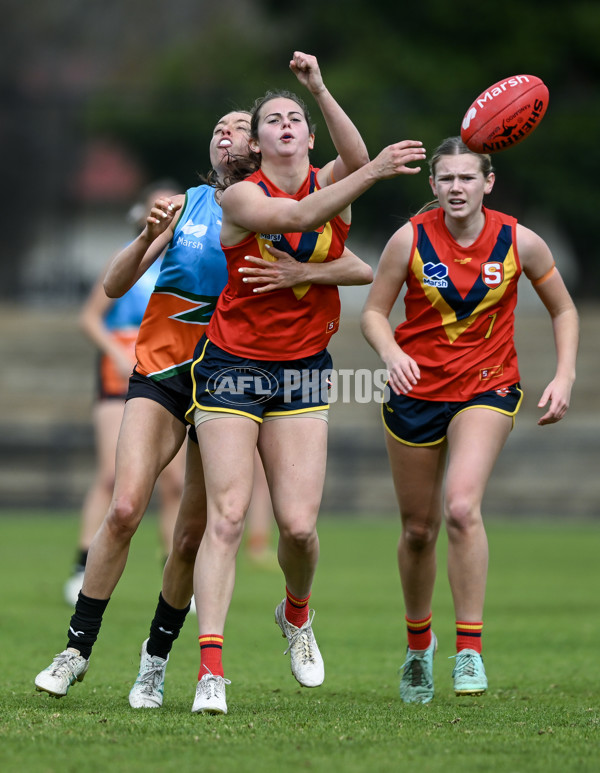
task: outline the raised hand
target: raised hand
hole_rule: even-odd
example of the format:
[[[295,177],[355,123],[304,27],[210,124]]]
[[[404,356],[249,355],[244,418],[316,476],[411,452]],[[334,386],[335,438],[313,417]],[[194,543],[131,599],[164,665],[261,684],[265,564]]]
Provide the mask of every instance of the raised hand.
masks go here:
[[[181,202],[174,202],[169,198],[160,198],[155,201],[150,213],[146,219],[146,227],[149,235],[152,241],[165,231],[172,221],[176,214],[181,208]]]
[[[289,66],[296,76],[301,84],[305,86],[315,96],[325,88],[323,80],[317,60],[315,56],[296,51],[294,54]]]

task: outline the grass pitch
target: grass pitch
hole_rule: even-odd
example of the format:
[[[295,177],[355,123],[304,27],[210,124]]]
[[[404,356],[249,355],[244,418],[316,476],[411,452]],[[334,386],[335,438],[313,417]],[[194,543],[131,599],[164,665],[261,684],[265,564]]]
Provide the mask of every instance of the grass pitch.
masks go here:
[[[484,633],[484,656],[491,689],[481,698],[456,699],[451,682],[454,648],[454,617],[445,572],[445,539],[440,538],[439,575],[434,607],[434,627],[440,643],[434,666],[436,697],[428,706],[405,706],[398,697],[398,669],[404,658],[403,610],[395,556],[398,527],[396,520],[323,518],[320,525],[321,559],[313,593],[314,627],[326,664],[326,683],[316,690],[301,689],[290,674],[286,645],[272,619],[284,590],[280,572],[255,569],[240,555],[236,588],[226,630],[224,663],[231,685],[227,691],[229,715],[221,717],[191,715],[199,661],[196,621],[188,618],[168,665],[164,708],[156,711],[131,710],[127,700],[161,584],[155,520],[148,515],[134,540],[126,571],[110,602],[86,678],[59,701],[34,690],[33,678],[65,645],[70,612],[62,600],[62,585],[70,569],[77,532],[76,515],[0,514],[1,648],[3,663],[0,697],[0,769],[5,773],[198,771],[205,773],[265,773],[294,770],[386,773],[390,771],[478,771],[492,773],[596,771],[600,768],[600,620],[597,584],[600,531],[598,525],[490,521],[488,528],[491,554]]]

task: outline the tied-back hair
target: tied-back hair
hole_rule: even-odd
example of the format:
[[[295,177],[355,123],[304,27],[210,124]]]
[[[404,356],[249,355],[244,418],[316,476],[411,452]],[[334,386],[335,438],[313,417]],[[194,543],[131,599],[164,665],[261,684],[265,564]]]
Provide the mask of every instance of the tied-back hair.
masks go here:
[[[434,152],[429,161],[430,176],[435,179],[436,167],[442,156],[455,155],[470,154],[479,159],[481,172],[486,179],[494,171],[491,160],[490,154],[479,154],[469,149],[459,136],[453,136],[443,140]],[[430,201],[419,209],[417,215],[439,206],[439,202],[437,198]]]

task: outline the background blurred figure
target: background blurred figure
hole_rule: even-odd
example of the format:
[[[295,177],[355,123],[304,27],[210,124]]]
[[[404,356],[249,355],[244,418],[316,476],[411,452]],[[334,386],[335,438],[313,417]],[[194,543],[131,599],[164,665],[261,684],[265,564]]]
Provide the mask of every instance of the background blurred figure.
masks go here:
[[[135,363],[135,341],[149,299],[159,274],[161,259],[158,259],[127,293],[117,299],[108,298],[103,287],[104,270],[94,285],[81,311],[80,327],[98,349],[97,374],[97,387],[93,415],[96,449],[96,474],[84,500],[81,518],[79,540],[73,572],[64,587],[64,596],[67,603],[75,605],[83,580],[89,546],[107,511],[113,494],[117,441],[125,404],[129,379]],[[162,556],[165,560],[171,549],[173,529],[182,492],[185,464],[185,452],[183,448],[164,470],[157,481],[160,500],[159,527]],[[179,194],[179,186],[174,182],[166,180],[149,184],[140,195],[140,199],[128,213],[137,234],[144,225],[146,216],[157,198]]]
[[[279,566],[276,553],[272,543],[274,517],[269,489],[263,465],[258,452],[255,461],[253,491],[246,517],[246,535],[244,545],[246,555],[250,562],[258,568],[267,569],[278,569]]]

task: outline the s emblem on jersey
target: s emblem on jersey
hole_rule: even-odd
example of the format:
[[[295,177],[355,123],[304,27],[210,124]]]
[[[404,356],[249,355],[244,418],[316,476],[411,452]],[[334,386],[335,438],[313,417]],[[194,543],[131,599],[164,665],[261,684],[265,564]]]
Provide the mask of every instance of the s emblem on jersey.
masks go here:
[[[444,264],[440,263],[428,262],[423,265],[423,281],[426,285],[439,288],[444,288],[448,287],[448,269]]]
[[[482,264],[481,269],[481,274],[482,280],[487,287],[494,288],[499,286],[502,284],[504,277],[504,268],[502,263],[498,262],[487,262]]]
[[[182,226],[181,231],[185,234],[197,238],[201,238],[206,234],[207,230],[207,226],[203,224],[195,225],[191,219]]]

